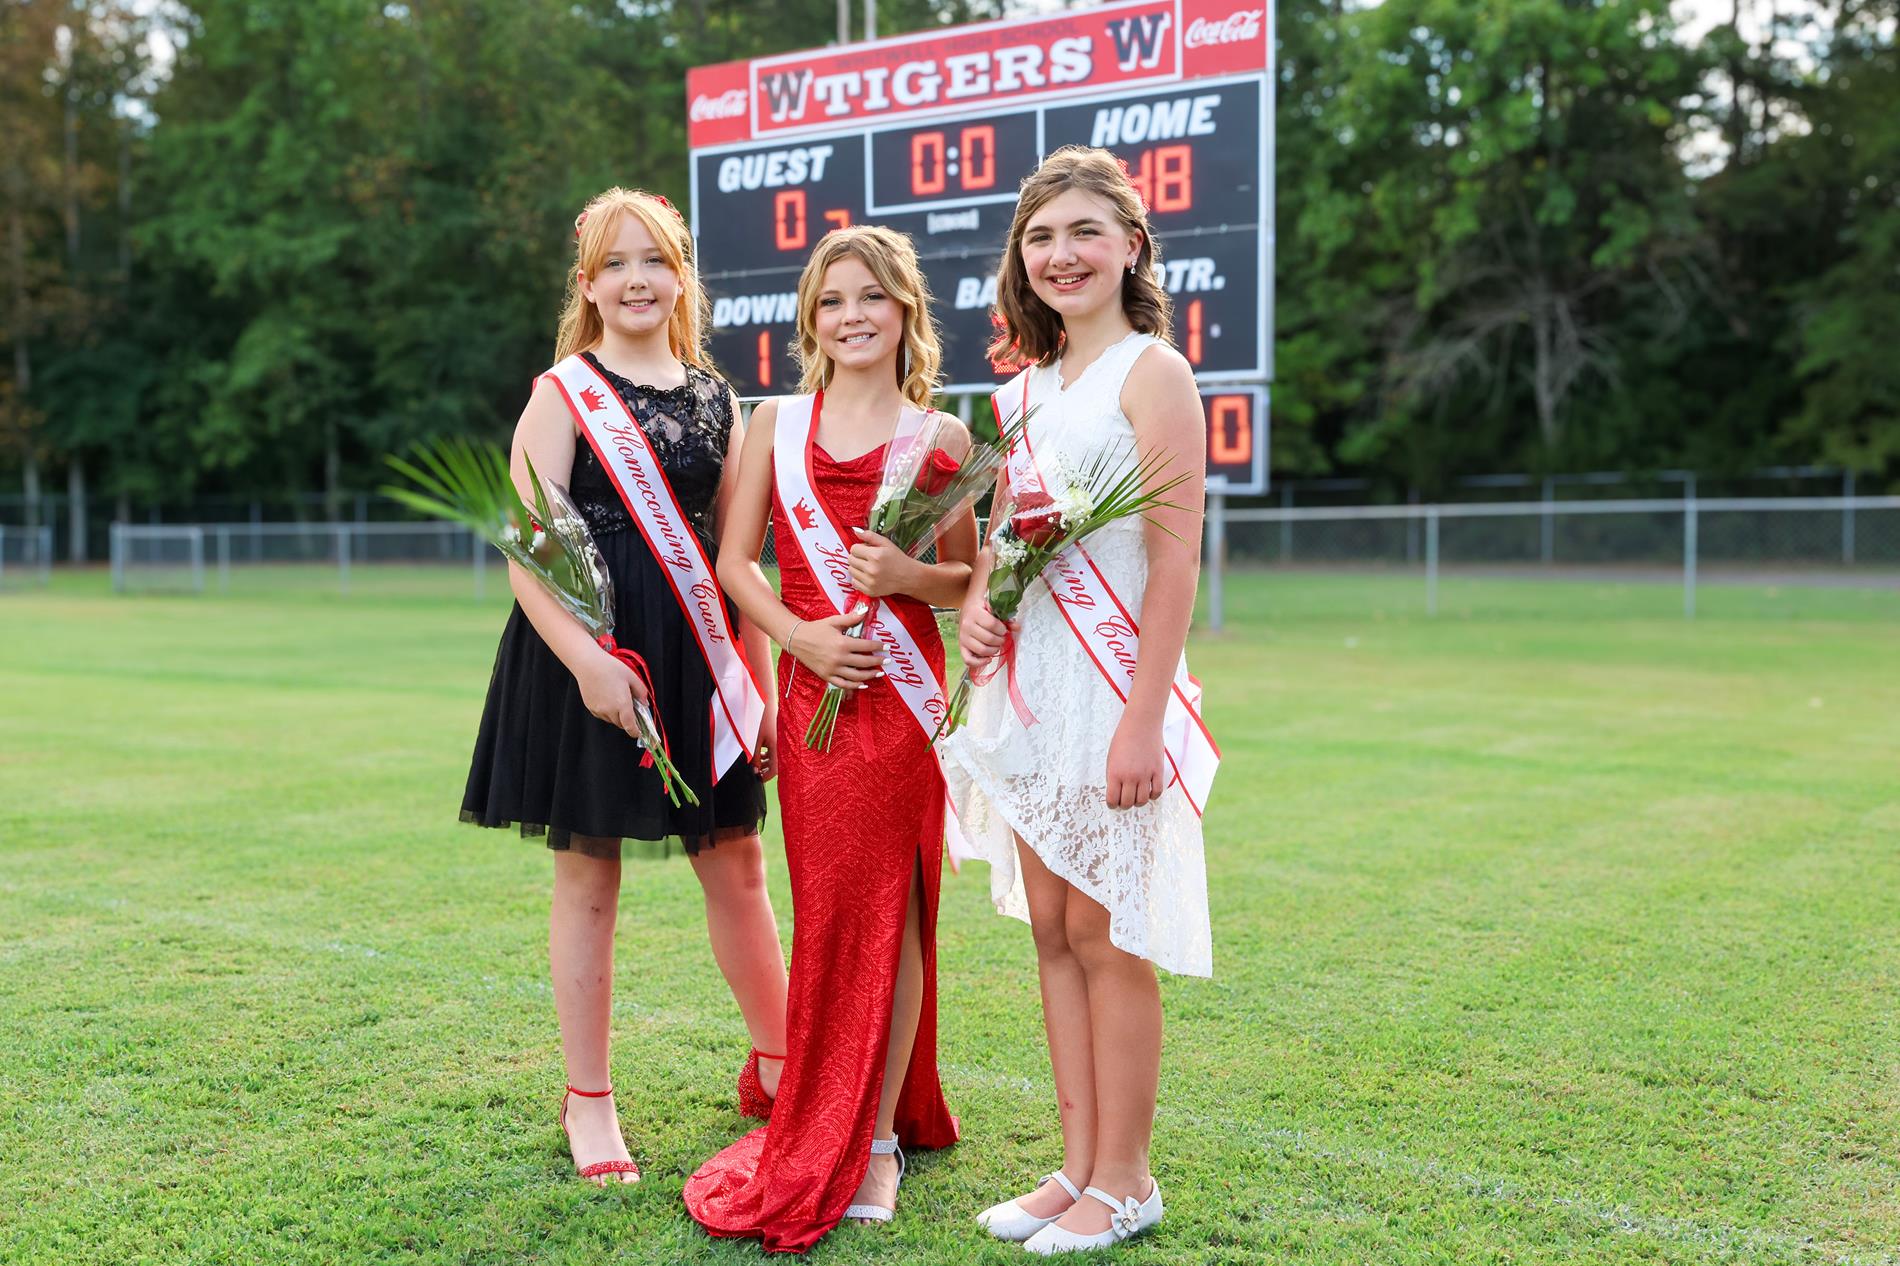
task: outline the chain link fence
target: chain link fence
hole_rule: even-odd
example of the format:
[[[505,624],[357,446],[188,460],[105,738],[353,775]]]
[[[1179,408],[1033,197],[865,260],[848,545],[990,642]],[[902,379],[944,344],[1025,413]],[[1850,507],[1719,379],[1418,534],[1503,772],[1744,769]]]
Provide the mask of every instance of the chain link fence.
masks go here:
[[[465,526],[440,522],[325,522],[300,523],[113,524],[110,535],[112,585],[118,593],[206,593],[230,594],[326,591],[338,594],[465,594],[479,599],[506,590],[508,579],[501,556]],[[777,566],[771,534],[767,535],[762,563],[769,568]]]
[[[0,524],[0,589],[43,586],[49,583],[54,544],[52,528],[46,526],[32,528]]]
[[[1444,572],[1498,578],[1584,579],[1602,577],[1682,584],[1684,614],[1694,616],[1696,587],[1707,583],[1828,584],[1900,588],[1900,497],[1731,498],[1228,509],[1218,495],[1210,499],[1207,531],[1210,622],[1218,629],[1222,619],[1222,583],[1226,569],[1273,568],[1415,570],[1425,586],[1428,613],[1436,613],[1437,581]]]
[[[1435,614],[1441,575],[1512,580],[1604,579],[1681,585],[1683,613],[1694,616],[1697,587],[1715,582],[1900,588],[1900,497],[1745,498],[1230,508],[1217,495],[1208,502],[1206,588],[1211,625],[1220,628],[1225,572],[1273,569],[1418,574],[1428,614]],[[412,522],[329,522],[296,524],[113,525],[111,539],[113,587],[117,592],[266,593],[300,590],[350,594],[474,596],[506,591],[507,576],[496,553],[459,524]],[[28,542],[17,528],[0,535],[0,583],[30,561],[42,581],[52,553],[43,529]],[[768,532],[762,563],[777,565]]]
[[[229,593],[328,590],[346,596],[355,593],[464,593],[483,598],[491,583],[507,584],[498,558],[491,558],[492,550],[465,526],[438,522],[329,522],[321,523],[224,523],[177,525],[113,524],[110,539],[113,588],[117,592]]]

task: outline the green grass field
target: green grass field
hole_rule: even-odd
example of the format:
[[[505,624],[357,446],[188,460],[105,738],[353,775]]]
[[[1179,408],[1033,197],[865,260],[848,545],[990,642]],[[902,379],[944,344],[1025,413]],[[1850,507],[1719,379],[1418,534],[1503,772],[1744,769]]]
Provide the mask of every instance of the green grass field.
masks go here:
[[[1231,576],[1228,632],[1192,646],[1226,760],[1206,822],[1217,977],[1164,983],[1169,1028],[1154,1158],[1170,1211],[1160,1230],[1105,1260],[1160,1263],[1896,1262],[1900,1250],[1900,592],[1708,588],[1692,625],[1669,586],[1446,580],[1435,622],[1412,578]],[[113,598],[97,573],[0,598],[0,1263],[744,1262],[756,1247],[708,1241],[682,1211],[682,1178],[743,1128],[731,1090],[746,1038],[707,951],[694,879],[683,862],[628,864],[619,947],[615,1077],[642,1185],[603,1192],[573,1181],[554,1115],[562,1081],[544,953],[549,864],[540,844],[456,824],[461,778],[502,613],[499,583],[478,603],[457,576],[410,596],[389,573],[348,599],[305,585],[196,598]],[[893,1228],[841,1228],[814,1255],[825,1262],[1019,1262],[1020,1251],[984,1241],[970,1217],[1060,1158],[1027,931],[990,913],[985,870],[947,881],[941,931],[944,1081],[966,1141],[916,1161]],[[789,942],[791,913],[773,840],[774,895]]]

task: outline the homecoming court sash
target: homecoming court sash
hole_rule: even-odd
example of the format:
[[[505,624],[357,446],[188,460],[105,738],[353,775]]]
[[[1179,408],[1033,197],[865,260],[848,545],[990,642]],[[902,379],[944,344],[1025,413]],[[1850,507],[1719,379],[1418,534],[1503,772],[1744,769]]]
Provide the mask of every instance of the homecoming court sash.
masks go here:
[[[1079,540],[1060,552],[1038,577],[1048,586],[1059,612],[1085,653],[1120,700],[1125,704],[1133,684],[1139,648],[1138,622]],[[1177,663],[1163,722],[1164,750],[1172,772],[1170,784],[1179,783],[1196,815],[1202,814],[1221,755],[1200,714],[1201,684],[1187,671],[1184,655]],[[1012,449],[1004,472],[1011,492],[1036,491],[1048,492],[1026,428]],[[1025,370],[993,394],[992,402],[999,425],[1023,415],[1028,409],[1031,370]]]
[[[739,758],[750,759],[764,714],[764,699],[730,625],[712,565],[691,526],[645,433],[612,385],[578,353],[562,360],[543,375],[559,389],[584,439],[594,451],[666,577],[709,670],[715,691],[709,704],[714,782]]]
[[[792,519],[790,526],[808,567],[829,602],[840,615],[852,609],[862,596],[849,581],[850,554],[843,525],[817,490],[811,465],[816,412],[813,395],[780,397],[773,447],[776,488],[781,504]],[[860,636],[879,642],[885,652],[884,679],[893,685],[930,744],[947,712],[943,688],[909,629],[896,617],[883,618],[874,610]],[[964,840],[946,789],[944,818],[947,846],[953,870],[974,854]],[[898,433],[903,433],[906,419],[900,419]],[[933,744],[932,757],[942,764]]]

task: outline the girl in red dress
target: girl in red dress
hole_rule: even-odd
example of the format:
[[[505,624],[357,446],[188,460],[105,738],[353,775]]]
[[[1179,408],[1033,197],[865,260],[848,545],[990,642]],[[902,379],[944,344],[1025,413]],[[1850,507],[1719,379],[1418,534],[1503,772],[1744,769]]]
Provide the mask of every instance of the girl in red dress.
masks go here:
[[[945,786],[913,700],[919,687],[941,693],[944,653],[930,606],[960,602],[978,544],[974,516],[966,515],[938,542],[939,563],[921,564],[863,528],[880,482],[884,452],[907,409],[928,410],[941,357],[924,278],[909,238],[886,229],[862,225],[830,233],[816,248],[798,287],[798,332],[804,395],[768,401],[753,414],[722,541],[719,580],[751,621],[781,644],[780,802],[794,910],[787,1055],[770,1123],[706,1161],[683,1191],[689,1212],[715,1236],[758,1236],[769,1251],[805,1251],[844,1217],[887,1222],[894,1212],[905,1146],[941,1147],[956,1141],[957,1126],[942,1097],[936,1065],[935,929],[945,823]],[[864,638],[846,632],[861,616],[841,612],[814,571],[800,534],[826,515],[837,528],[834,578],[883,600],[876,619],[897,623]],[[849,689],[828,751],[808,748],[802,738],[828,684]],[[776,595],[757,563],[770,512],[783,595]],[[799,494],[783,505],[780,463],[798,463],[816,506]],[[929,682],[899,665],[912,650],[927,663]],[[968,434],[951,421],[959,459],[968,448]]]

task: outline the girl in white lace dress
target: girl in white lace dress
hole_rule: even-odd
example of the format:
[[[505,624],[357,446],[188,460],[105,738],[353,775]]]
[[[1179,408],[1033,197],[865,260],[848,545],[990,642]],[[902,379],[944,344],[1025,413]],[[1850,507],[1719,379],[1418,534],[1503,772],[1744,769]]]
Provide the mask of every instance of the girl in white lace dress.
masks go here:
[[[1164,748],[1164,718],[1188,631],[1197,580],[1205,450],[1201,407],[1191,368],[1170,345],[1170,310],[1144,208],[1125,172],[1107,151],[1071,146],[1055,152],[1024,182],[999,276],[998,303],[1004,326],[993,351],[1031,365],[998,395],[1002,412],[1014,415],[1027,393],[1030,445],[1045,480],[1106,450],[1162,455],[1166,477],[1188,475],[1166,498],[1184,507],[1114,524],[1087,539],[1087,552],[1140,629],[1134,676],[1124,704],[1039,579],[1010,628],[984,604],[991,550],[979,556],[958,630],[965,660],[982,664],[1015,640],[1013,663],[974,692],[968,720],[942,747],[962,830],[976,853],[992,863],[993,897],[999,911],[1030,921],[1037,952],[1046,1026],[1064,1136],[1064,1164],[1034,1191],[986,1210],[979,1220],[990,1233],[1043,1253],[1110,1245],[1158,1221],[1162,1200],[1148,1168],[1162,1032],[1156,965],[1181,974],[1210,975],[1211,947],[1200,819]],[[1010,697],[1011,675],[1033,725]]]

